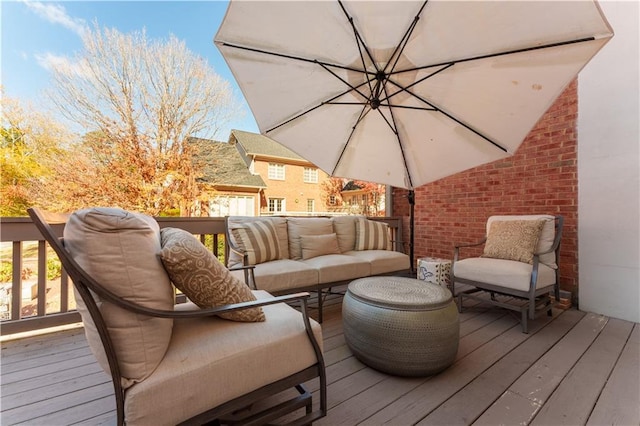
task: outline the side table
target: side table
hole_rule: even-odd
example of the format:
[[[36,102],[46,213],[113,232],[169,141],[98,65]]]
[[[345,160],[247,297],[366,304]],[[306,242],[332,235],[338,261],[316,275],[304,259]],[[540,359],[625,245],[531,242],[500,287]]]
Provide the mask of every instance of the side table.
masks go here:
[[[451,260],[432,257],[417,258],[417,276],[418,280],[425,281],[450,289]]]

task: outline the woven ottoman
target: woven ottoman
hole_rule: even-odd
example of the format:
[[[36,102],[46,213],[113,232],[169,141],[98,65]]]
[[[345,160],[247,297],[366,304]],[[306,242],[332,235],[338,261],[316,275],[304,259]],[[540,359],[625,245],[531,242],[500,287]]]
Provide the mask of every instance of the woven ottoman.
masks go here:
[[[459,322],[458,311],[449,290],[440,286],[411,278],[391,277],[371,277],[356,280],[350,283],[344,297],[342,310],[344,335],[347,344],[357,358],[371,367],[389,374],[404,376],[423,376],[435,374],[445,369],[452,364],[457,354],[459,338]]]

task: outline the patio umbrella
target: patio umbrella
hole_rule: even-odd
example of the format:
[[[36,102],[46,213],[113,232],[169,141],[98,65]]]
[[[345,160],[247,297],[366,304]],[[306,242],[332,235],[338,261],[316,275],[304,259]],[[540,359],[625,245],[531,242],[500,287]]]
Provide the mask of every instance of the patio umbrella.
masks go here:
[[[408,189],[411,208],[411,262],[413,268],[413,190],[418,186],[467,169],[512,155],[544,112],[585,65],[611,39],[613,32],[596,1],[424,1],[231,1],[214,41],[226,60],[251,109],[261,132],[297,153],[331,175],[386,184]]]

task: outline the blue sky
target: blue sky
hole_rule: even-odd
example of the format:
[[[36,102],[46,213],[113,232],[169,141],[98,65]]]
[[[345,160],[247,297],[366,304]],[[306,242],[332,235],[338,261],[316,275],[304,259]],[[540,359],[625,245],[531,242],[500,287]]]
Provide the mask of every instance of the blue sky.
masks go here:
[[[221,140],[226,140],[231,129],[237,129],[258,132],[257,126],[245,101],[223,58],[213,43],[213,38],[224,16],[227,5],[226,1],[32,1],[25,2],[0,0],[1,32],[1,83],[7,96],[30,102],[37,107],[42,102],[42,91],[49,86],[48,62],[71,57],[82,48],[80,34],[83,27],[92,25],[96,20],[101,27],[115,28],[124,33],[146,29],[148,39],[166,39],[171,34],[184,41],[189,50],[206,59],[216,72],[232,84],[235,93],[244,110],[244,116],[230,123],[228,130],[223,130],[217,137]]]

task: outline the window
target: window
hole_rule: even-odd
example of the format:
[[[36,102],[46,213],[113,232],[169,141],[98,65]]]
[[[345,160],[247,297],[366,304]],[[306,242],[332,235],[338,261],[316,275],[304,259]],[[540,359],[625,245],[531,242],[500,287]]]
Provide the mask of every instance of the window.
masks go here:
[[[315,168],[311,168],[305,167],[303,173],[303,182],[306,183],[318,183],[318,170]]]
[[[268,206],[269,212],[274,213],[281,213],[285,211],[285,200],[282,198],[270,198],[268,201]]]
[[[244,196],[222,195],[213,198],[209,203],[210,216],[219,217],[230,215],[255,216],[255,199],[251,196]]]
[[[268,178],[274,180],[285,180],[285,168],[284,164],[270,163],[269,162],[268,171]]]
[[[313,199],[307,199],[307,212],[314,212],[315,210],[315,200]]]
[[[336,205],[336,196],[334,195],[330,195],[329,198],[329,204],[333,206]]]

